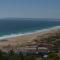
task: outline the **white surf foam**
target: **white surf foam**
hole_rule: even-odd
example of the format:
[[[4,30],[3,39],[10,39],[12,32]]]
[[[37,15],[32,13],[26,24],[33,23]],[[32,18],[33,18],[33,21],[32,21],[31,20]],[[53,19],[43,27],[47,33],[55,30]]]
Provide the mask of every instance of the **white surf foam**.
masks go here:
[[[36,30],[33,32],[29,32],[21,34],[22,33],[16,34],[4,35],[0,37],[0,41],[1,40],[14,37],[20,36],[27,35],[39,32],[43,32],[48,31],[54,29],[60,29],[60,26],[57,26],[53,27],[45,29],[40,30]]]

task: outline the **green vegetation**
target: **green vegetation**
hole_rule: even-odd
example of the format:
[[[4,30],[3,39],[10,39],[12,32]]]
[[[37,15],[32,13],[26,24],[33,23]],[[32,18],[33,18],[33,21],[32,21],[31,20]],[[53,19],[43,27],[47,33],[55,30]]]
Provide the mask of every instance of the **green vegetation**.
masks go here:
[[[60,60],[60,57],[55,53],[50,53],[47,58],[44,58],[44,60]]]
[[[3,53],[0,49],[0,60],[60,60],[60,56],[56,53],[60,53],[59,51],[60,45],[60,33],[56,33],[56,35],[47,37],[46,38],[42,38],[40,41],[36,40],[33,40],[37,43],[41,43],[39,42],[42,41],[46,43],[55,45],[54,49],[55,49],[56,52],[54,53],[52,52],[48,54],[48,57],[45,57],[40,55],[36,56],[38,55],[30,55],[24,54],[21,52],[17,53],[19,54],[16,53],[12,50],[11,49],[8,53],[4,52]]]
[[[40,56],[32,55],[25,56],[21,53],[17,54],[12,50],[11,49],[8,53],[2,52],[0,49],[0,60],[35,60],[39,59],[44,60],[60,60],[60,57],[55,53],[50,53],[49,52],[48,57],[45,58]]]
[[[28,55],[30,56],[24,56],[22,53],[18,54],[16,53],[12,50],[11,49],[8,53],[2,52],[0,49],[0,60],[35,60],[35,56],[31,55],[32,56]]]
[[[48,43],[50,43],[50,44],[55,42],[56,41],[60,39],[60,33],[55,33],[54,35],[50,35],[47,37],[45,37],[45,35],[41,37],[40,41]],[[39,38],[39,37],[38,36],[38,38]]]

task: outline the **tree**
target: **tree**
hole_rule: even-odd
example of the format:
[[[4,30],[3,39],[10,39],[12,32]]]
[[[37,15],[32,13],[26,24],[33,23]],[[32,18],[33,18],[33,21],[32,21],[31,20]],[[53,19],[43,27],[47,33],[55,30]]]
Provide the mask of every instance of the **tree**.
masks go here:
[[[43,59],[46,60],[60,60],[59,56],[58,55],[54,53],[50,53],[47,58]]]
[[[12,50],[14,49],[11,50],[8,52],[9,56],[15,55],[15,52]]]

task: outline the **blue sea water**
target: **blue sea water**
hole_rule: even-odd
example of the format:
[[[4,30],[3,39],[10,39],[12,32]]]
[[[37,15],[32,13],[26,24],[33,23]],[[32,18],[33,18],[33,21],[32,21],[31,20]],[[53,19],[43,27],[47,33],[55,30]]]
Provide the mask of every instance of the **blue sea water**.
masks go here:
[[[19,19],[18,20],[16,19],[15,20],[9,20],[7,19],[7,20],[6,19],[5,20],[4,19],[3,20],[0,20],[0,38],[3,38],[4,37],[4,38],[8,36],[12,36],[17,34],[23,35],[25,33],[33,32],[38,30],[47,29],[47,28],[55,27],[55,26],[60,26],[60,21],[56,21],[56,20],[54,20],[52,21],[52,20],[47,20],[45,19],[45,20],[41,20],[40,18],[39,20],[35,20],[33,19],[33,20],[28,20],[29,19],[21,20],[21,19],[19,20]],[[5,36],[5,37],[4,36]]]

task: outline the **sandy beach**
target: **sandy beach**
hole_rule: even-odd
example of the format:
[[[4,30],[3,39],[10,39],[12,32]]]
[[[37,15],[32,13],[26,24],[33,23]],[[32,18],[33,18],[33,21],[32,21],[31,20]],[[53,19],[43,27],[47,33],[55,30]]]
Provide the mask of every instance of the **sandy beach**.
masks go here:
[[[39,40],[43,37],[47,37],[53,35],[57,35],[55,34],[60,32],[60,29],[50,29],[52,30],[42,32],[38,32],[31,34],[21,36],[10,38],[5,39],[1,40],[0,41],[0,48],[7,46],[12,46],[23,45],[27,43],[28,42],[33,42],[35,38],[36,39]],[[39,38],[38,39],[38,37],[39,37]]]

